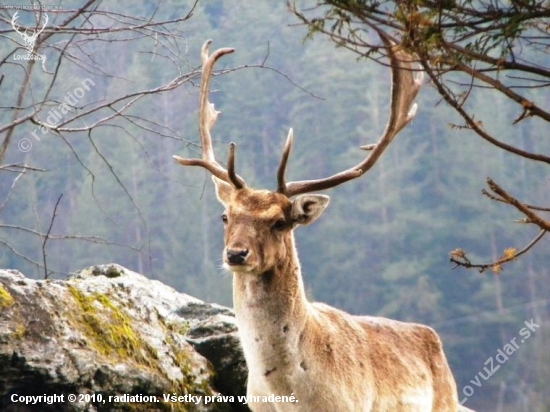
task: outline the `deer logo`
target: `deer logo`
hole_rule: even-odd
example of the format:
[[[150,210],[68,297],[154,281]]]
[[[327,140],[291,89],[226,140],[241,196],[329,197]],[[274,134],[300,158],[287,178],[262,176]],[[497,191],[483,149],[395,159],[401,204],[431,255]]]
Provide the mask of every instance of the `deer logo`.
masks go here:
[[[29,35],[27,29],[20,31],[21,26],[16,23],[18,16],[18,12],[15,12],[12,18],[11,22],[12,26],[16,32],[20,34],[25,44],[25,47],[30,56],[34,53],[34,48],[38,37],[43,31],[47,24],[49,19],[46,13],[43,17],[44,22],[42,28],[38,30],[33,30],[33,34]]]

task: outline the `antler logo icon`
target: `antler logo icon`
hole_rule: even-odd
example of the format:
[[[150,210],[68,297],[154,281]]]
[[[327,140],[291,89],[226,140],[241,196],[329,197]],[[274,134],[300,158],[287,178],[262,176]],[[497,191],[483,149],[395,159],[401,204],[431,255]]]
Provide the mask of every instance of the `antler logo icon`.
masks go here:
[[[13,16],[11,22],[12,26],[16,32],[20,34],[25,44],[25,47],[29,54],[33,54],[34,49],[36,41],[38,37],[43,31],[47,24],[49,19],[46,13],[43,17],[44,21],[42,28],[38,30],[33,30],[33,32],[30,36],[25,28],[24,32],[19,30],[20,26],[16,22],[18,15],[17,11]]]

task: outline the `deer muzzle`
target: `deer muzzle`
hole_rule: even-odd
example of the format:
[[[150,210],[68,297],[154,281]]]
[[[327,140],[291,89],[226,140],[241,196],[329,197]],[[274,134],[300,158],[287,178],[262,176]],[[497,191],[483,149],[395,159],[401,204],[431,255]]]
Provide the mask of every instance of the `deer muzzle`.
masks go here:
[[[245,264],[247,259],[249,255],[249,250],[245,248],[227,248],[225,252],[225,261],[230,265],[241,265]]]

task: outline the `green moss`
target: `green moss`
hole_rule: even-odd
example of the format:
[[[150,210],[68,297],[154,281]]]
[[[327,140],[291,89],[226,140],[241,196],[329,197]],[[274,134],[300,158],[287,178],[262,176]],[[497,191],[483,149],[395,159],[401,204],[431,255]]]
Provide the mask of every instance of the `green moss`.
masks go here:
[[[8,307],[14,304],[14,299],[8,291],[8,290],[3,287],[5,286],[0,285],[0,308]]]
[[[131,361],[139,367],[150,369],[159,374],[168,378],[159,361],[158,355],[155,349],[145,341],[135,329],[130,317],[126,312],[124,306],[118,302],[114,302],[108,295],[96,293],[88,294],[84,293],[75,286],[68,285],[68,289],[77,304],[78,310],[75,315],[75,323],[85,334],[93,348],[106,357],[114,357],[126,362]],[[196,378],[192,372],[192,367],[187,352],[183,350],[175,343],[174,334],[185,333],[188,325],[184,325],[177,329],[167,328],[162,318],[159,316],[160,322],[165,329],[166,337],[165,341],[169,348],[174,363],[181,371],[183,378],[172,382],[169,392],[174,392],[180,394],[210,394],[207,381],[197,386]],[[161,403],[156,406],[163,405],[167,410],[186,411],[186,404],[167,404]]]
[[[134,328],[128,314],[115,305],[108,296],[96,293],[87,295],[74,286],[68,286],[70,292],[79,306],[82,324],[92,346],[100,353],[108,357],[117,356],[125,361],[131,360],[140,365],[154,368],[158,355],[155,350],[141,338]]]
[[[10,334],[12,335],[10,335],[12,339],[17,340],[24,338],[27,332],[27,329],[22,325],[18,325],[15,330],[15,331]]]
[[[189,332],[190,328],[190,324],[188,321],[176,322],[165,322],[164,320],[160,319],[160,315],[156,314],[159,316],[160,323],[163,325],[167,332],[171,332],[184,336]]]

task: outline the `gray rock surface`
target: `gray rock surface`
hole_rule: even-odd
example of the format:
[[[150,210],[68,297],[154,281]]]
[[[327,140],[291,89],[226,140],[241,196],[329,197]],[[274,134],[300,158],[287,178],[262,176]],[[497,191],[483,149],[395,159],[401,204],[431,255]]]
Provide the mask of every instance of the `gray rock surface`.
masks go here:
[[[115,264],[90,267],[65,280],[32,280],[16,271],[0,270],[0,411],[12,412],[43,411],[249,411],[236,397],[246,395],[247,369],[237,334],[236,321],[232,310],[215,304],[208,304]],[[64,395],[63,402],[48,404],[43,400],[35,405],[22,403],[20,396],[54,395]],[[194,395],[194,402],[164,401],[163,395]],[[145,402],[144,396],[156,396],[159,402]],[[68,394],[77,395],[77,402],[68,402]],[[217,400],[206,404],[206,395]],[[133,399],[111,397],[142,396]],[[461,406],[460,412],[471,411]],[[199,396],[202,402],[195,404]]]
[[[0,411],[83,411],[138,410],[238,411],[248,409],[237,401],[237,395],[245,395],[246,368],[236,333],[234,314],[230,309],[217,305],[210,305],[122,267],[112,264],[88,268],[65,280],[32,280],[16,271],[0,270]],[[23,400],[19,396],[53,395],[64,395],[63,402],[28,405],[13,400]],[[199,404],[181,401],[164,402],[162,394],[183,396],[187,395],[202,396]],[[108,398],[126,395],[156,396],[160,402],[147,402],[134,397],[137,402],[123,402],[124,398]],[[234,396],[234,402],[205,402],[206,397],[218,395]],[[68,402],[68,394],[75,394],[82,402]]]

